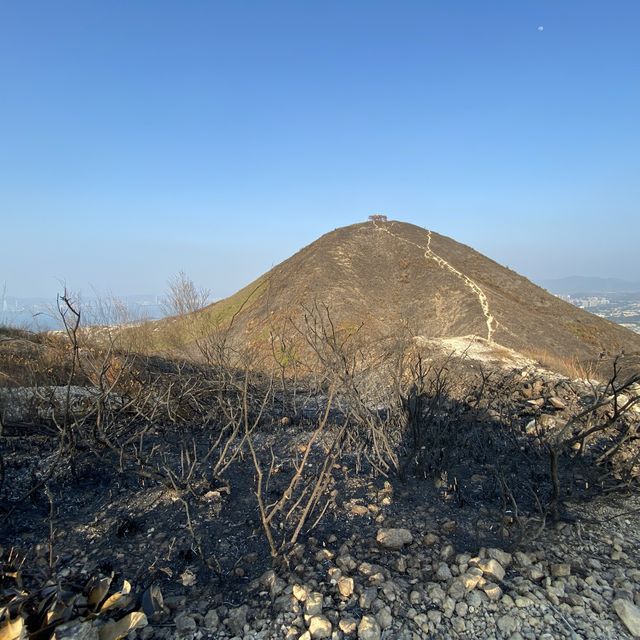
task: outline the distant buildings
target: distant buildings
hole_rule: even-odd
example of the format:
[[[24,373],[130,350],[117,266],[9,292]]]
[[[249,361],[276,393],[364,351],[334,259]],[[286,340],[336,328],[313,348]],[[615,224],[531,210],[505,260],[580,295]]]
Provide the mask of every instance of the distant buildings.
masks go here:
[[[640,334],[640,293],[613,293],[606,296],[602,295],[575,294],[571,295],[564,294],[556,296],[580,308],[585,309],[598,316],[617,323]]]
[[[576,306],[583,309],[599,307],[599,306],[611,304],[611,302],[608,298],[597,296],[593,296],[575,297],[571,295],[559,295],[559,297]]]

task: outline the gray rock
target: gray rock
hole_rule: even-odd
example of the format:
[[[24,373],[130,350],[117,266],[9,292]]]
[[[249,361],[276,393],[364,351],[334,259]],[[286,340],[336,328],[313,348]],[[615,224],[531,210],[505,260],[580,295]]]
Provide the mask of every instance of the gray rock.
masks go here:
[[[455,632],[459,634],[463,633],[466,629],[466,625],[465,620],[459,617],[456,617],[451,620],[451,625]]]
[[[218,613],[213,609],[207,612],[204,618],[204,627],[209,630],[216,630],[220,623]]]
[[[352,556],[348,554],[340,555],[336,560],[336,565],[345,572],[350,572],[357,568],[357,563]]]
[[[455,553],[455,549],[453,545],[449,544],[447,544],[441,549],[440,556],[443,561],[446,561],[450,559]]]
[[[626,627],[630,634],[634,637],[640,637],[640,609],[628,600],[618,599],[613,602],[613,608]]]
[[[526,567],[530,566],[533,562],[529,555],[525,553],[520,551],[516,551],[514,555],[516,562],[519,567]]]
[[[293,596],[300,602],[306,601],[310,591],[307,586],[298,584],[294,584],[293,589]]]
[[[152,626],[148,625],[137,632],[137,637],[141,640],[150,640],[156,636],[156,630]]]
[[[358,572],[363,575],[367,577],[374,575],[374,574],[382,572],[383,568],[381,566],[367,562],[362,562],[358,567]]]
[[[450,569],[447,563],[441,562],[438,566],[435,575],[438,580],[444,582],[449,580],[453,577]]]
[[[432,609],[427,612],[427,616],[429,620],[435,624],[436,626],[440,625],[440,624],[442,620],[442,614],[439,610]]]
[[[376,539],[379,545],[385,548],[395,550],[401,549],[404,546],[413,542],[413,536],[409,530],[401,528],[391,528],[389,529],[380,529],[377,534]]]
[[[311,637],[315,640],[330,638],[332,633],[332,625],[328,618],[322,615],[315,615],[310,618],[308,625],[308,629]]]
[[[393,622],[393,617],[390,609],[387,605],[381,609],[377,613],[375,617],[379,625],[382,630],[386,629],[392,626]]]
[[[492,583],[487,583],[481,587],[486,595],[490,600],[499,600],[502,596],[502,590],[498,584]]]
[[[354,588],[354,580],[350,577],[342,576],[337,583],[338,590],[341,596],[345,598],[349,598],[353,594]]]
[[[345,634],[349,635],[355,633],[357,628],[357,620],[351,617],[346,617],[341,619],[338,626],[341,631]]]
[[[191,636],[195,632],[197,628],[197,624],[194,618],[190,615],[186,613],[180,613],[174,620],[176,631],[179,636]]]
[[[438,542],[439,538],[436,534],[435,534],[431,532],[425,535],[423,539],[423,544],[426,546],[432,546]]]
[[[506,614],[497,619],[496,624],[501,633],[506,636],[510,636],[512,634],[517,630],[518,622],[513,616]]]
[[[446,596],[444,591],[441,586],[437,583],[430,583],[427,587],[427,592],[430,599],[439,604],[443,603]]]
[[[57,639],[68,640],[99,640],[99,635],[98,630],[94,627],[92,622],[82,622],[72,621],[59,626],[55,629],[55,635]]]
[[[447,520],[442,524],[441,528],[444,533],[449,533],[447,534],[453,533],[455,532],[457,528],[457,524],[455,520]]]
[[[516,607],[521,608],[525,608],[530,606],[534,604],[532,600],[530,598],[522,596],[520,596],[515,598],[515,603]]]
[[[467,595],[466,600],[467,604],[476,608],[480,607],[482,604],[482,597],[478,591],[472,591]]]
[[[495,548],[491,548],[486,551],[490,559],[495,559],[503,567],[507,567],[511,564],[512,560],[512,555],[499,549]]]
[[[362,609],[369,610],[377,596],[377,587],[367,587],[361,594],[359,600],[359,605]]]
[[[237,608],[229,610],[225,623],[233,635],[243,636],[244,631],[244,627],[247,622],[247,615],[249,611],[249,607],[247,605],[243,605]]]
[[[318,615],[322,613],[323,601],[323,595],[318,592],[309,593],[305,601],[304,609],[306,616],[313,616]]]
[[[467,593],[468,589],[466,588],[465,584],[461,578],[456,578],[451,584],[448,591],[448,595],[456,601],[460,601],[464,599]]]
[[[505,571],[502,565],[495,559],[491,558],[492,559],[482,560],[478,562],[478,567],[482,570],[484,574],[494,578],[499,581],[503,580],[505,575]]]
[[[358,626],[358,636],[359,640],[380,640],[381,636],[381,629],[375,617],[368,615],[362,616],[362,618]]]
[[[169,596],[164,598],[163,601],[164,605],[170,609],[175,610],[183,610],[186,605],[186,596],[180,595],[182,596]]]
[[[299,611],[300,607],[299,603],[292,595],[284,594],[275,599],[273,603],[273,607],[275,611],[284,613],[294,611]]]
[[[535,565],[528,568],[528,572],[527,573],[530,580],[536,582],[542,580],[545,576],[544,572],[540,566]]]

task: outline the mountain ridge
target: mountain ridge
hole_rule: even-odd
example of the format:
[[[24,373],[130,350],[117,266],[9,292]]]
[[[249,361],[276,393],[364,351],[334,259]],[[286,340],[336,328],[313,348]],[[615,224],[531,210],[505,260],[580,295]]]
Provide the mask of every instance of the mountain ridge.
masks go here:
[[[226,327],[234,340],[253,348],[264,349],[273,335],[286,331],[293,335],[292,327],[300,327],[313,304],[329,309],[336,326],[343,328],[361,327],[361,335],[370,341],[380,343],[402,332],[421,339],[473,336],[523,352],[537,353],[550,352],[562,357],[594,358],[603,352],[640,351],[640,335],[568,304],[527,279],[467,246],[434,231],[399,221],[371,221],[334,229],[300,250],[230,297],[207,306],[200,314],[210,324]]]

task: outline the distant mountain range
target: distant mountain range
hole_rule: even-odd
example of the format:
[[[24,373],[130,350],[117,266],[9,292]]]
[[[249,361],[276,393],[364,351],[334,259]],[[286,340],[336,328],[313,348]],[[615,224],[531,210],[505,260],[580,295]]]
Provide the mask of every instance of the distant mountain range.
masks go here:
[[[555,294],[563,295],[578,294],[631,293],[640,293],[640,282],[633,282],[615,278],[605,278],[581,276],[572,276],[558,279],[551,279],[539,281],[540,286]]]

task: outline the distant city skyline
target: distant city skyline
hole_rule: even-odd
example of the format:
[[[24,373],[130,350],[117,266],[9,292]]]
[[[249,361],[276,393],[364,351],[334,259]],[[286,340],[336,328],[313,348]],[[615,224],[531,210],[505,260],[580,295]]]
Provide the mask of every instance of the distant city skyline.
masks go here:
[[[227,296],[333,228],[359,222],[375,212],[428,228],[468,245],[535,281],[581,275],[640,281],[637,240],[640,235],[640,65],[640,2],[625,0],[607,4],[590,0],[499,2],[386,2],[357,0],[351,3],[180,3],[167,0],[115,3],[60,2],[3,3],[0,7],[0,76],[4,93],[0,106],[0,220],[0,281],[14,297],[54,297],[63,284],[88,294],[92,288],[104,295],[162,294],[170,277],[182,270],[216,297]]]

